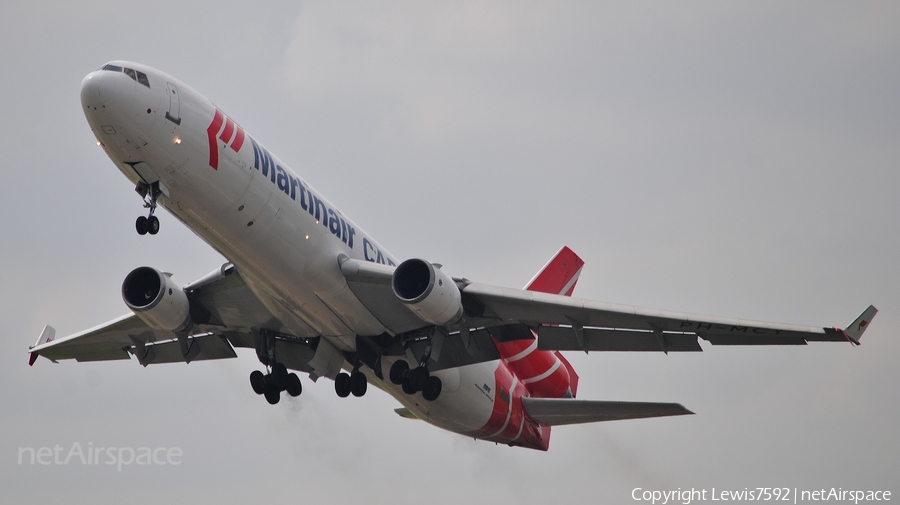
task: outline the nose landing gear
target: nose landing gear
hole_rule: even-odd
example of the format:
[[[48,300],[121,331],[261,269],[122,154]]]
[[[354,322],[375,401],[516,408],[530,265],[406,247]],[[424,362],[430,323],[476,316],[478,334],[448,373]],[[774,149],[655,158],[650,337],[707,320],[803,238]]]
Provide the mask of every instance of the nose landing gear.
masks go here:
[[[154,235],[158,233],[160,226],[158,218],[153,215],[158,205],[157,200],[162,193],[158,181],[150,184],[139,182],[135,189],[144,199],[144,207],[150,209],[148,217],[142,216],[138,217],[135,224],[136,230],[139,235],[143,235],[147,234]]]
[[[148,233],[151,235],[157,234],[159,230],[159,222],[157,217],[151,214],[149,217],[139,216],[136,221],[136,230],[139,235],[144,235]]]

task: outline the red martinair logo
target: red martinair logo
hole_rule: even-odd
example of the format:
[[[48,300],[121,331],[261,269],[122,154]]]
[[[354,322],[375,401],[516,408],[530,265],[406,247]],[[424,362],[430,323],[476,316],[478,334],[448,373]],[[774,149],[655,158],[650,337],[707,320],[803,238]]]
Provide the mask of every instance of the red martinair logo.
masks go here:
[[[219,158],[218,148],[216,140],[217,135],[220,140],[231,147],[232,151],[239,152],[245,140],[245,134],[243,129],[234,123],[232,119],[224,115],[220,110],[216,109],[214,117],[207,129],[209,144],[209,165],[217,171]]]

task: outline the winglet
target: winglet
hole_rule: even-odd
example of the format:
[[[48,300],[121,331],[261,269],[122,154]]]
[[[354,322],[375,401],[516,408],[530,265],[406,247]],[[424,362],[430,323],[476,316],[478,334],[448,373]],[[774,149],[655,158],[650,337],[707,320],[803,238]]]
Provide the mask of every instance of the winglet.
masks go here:
[[[39,337],[35,343],[31,348],[37,347],[37,346],[48,343],[53,341],[55,337],[55,329],[47,324],[42,331]],[[29,366],[33,366],[34,363],[40,354],[34,353],[36,352],[31,352],[29,356]]]
[[[860,345],[859,341],[871,321],[877,313],[879,311],[871,304],[854,322],[842,331],[845,337],[855,345]]]

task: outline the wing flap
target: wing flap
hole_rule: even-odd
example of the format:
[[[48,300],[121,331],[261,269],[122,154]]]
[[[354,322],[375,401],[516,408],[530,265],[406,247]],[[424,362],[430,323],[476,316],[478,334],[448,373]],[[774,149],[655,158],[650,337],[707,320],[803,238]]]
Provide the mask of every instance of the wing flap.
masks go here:
[[[90,362],[101,361],[122,360],[126,360],[130,359],[130,355],[123,349],[109,349],[107,350],[101,350],[97,351],[80,353],[73,358],[78,362]]]
[[[439,359],[429,364],[429,370],[434,371],[463,366],[500,359],[500,355],[488,332],[483,329],[469,332],[467,345],[465,339],[458,333],[451,334],[444,341],[441,347]],[[424,353],[427,346],[427,341],[414,341],[409,343],[410,348],[415,356],[420,356]]]
[[[181,362],[179,363],[207,360],[233,358],[237,357],[232,345],[223,337],[211,334],[206,334],[188,337],[183,348],[181,341],[175,340],[145,345],[139,341],[130,351],[135,354],[142,365]]]
[[[522,403],[529,416],[538,423],[550,426],[619,420],[686,415],[694,414],[679,403],[671,403],[624,402],[614,401],[598,401],[566,399],[522,398]]]
[[[555,326],[543,326],[538,329],[538,348],[545,350],[576,351],[625,352],[644,351],[667,352],[703,352],[695,334],[671,333],[658,334],[654,332],[588,328],[582,329],[583,343],[579,340],[577,332],[571,327]]]
[[[801,337],[789,337],[765,335],[758,336],[752,335],[728,335],[706,334],[702,333],[699,335],[713,345],[807,345],[807,340]]]

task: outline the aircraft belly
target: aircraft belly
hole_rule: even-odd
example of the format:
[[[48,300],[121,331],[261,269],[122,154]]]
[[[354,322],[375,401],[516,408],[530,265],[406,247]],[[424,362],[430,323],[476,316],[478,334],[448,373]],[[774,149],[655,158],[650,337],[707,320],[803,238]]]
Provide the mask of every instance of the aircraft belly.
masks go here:
[[[484,426],[490,418],[493,407],[493,396],[485,392],[484,387],[493,388],[494,374],[499,362],[494,361],[446,369],[432,373],[442,380],[443,386],[441,394],[437,400],[430,402],[423,399],[421,393],[410,395],[403,392],[401,387],[386,381],[371,380],[378,382],[378,387],[384,390],[396,399],[420,419],[446,430],[457,433],[468,434]],[[394,360],[382,360],[383,375],[387,378],[390,367]]]

